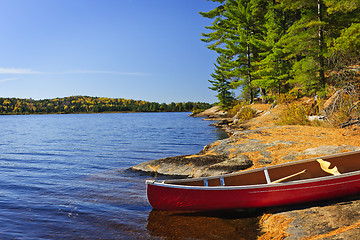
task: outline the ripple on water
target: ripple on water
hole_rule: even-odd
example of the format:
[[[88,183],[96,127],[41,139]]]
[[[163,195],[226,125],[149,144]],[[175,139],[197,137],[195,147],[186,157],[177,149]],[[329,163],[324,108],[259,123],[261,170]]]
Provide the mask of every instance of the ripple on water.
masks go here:
[[[210,237],[235,236],[234,234],[248,234],[248,230],[243,231],[239,227],[246,218],[241,216],[230,219],[222,215],[179,215],[162,212],[153,211],[147,202],[144,180],[149,176],[125,170],[142,162],[172,156],[198,153],[206,145],[218,139],[218,132],[206,122],[199,119],[186,117],[188,113],[132,113],[128,114],[92,114],[58,115],[0,116],[0,173],[0,239],[132,239],[193,238],[197,239],[208,238],[205,234],[209,231]]]

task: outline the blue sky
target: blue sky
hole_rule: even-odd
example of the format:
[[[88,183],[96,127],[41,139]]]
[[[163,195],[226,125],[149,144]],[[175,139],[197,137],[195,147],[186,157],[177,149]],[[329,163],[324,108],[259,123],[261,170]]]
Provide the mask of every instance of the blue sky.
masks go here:
[[[216,54],[206,48],[206,44],[200,41],[201,33],[206,31],[204,27],[211,25],[211,20],[201,17],[198,12],[212,10],[217,4],[204,0],[0,0],[0,97],[9,97],[42,99],[80,95],[131,99],[162,102],[176,102],[193,101],[216,102],[215,93],[207,88],[211,85],[208,81],[213,70]]]

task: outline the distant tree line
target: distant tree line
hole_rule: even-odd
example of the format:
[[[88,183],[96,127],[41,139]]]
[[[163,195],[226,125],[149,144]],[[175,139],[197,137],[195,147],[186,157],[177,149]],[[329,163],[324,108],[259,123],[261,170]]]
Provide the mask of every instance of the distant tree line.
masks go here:
[[[192,111],[198,109],[206,109],[211,107],[212,105],[208,103],[196,102],[189,102],[175,103],[173,102],[169,104],[164,103],[150,102],[138,100],[132,100],[120,98],[109,98],[82,96],[72,96],[70,97],[40,100],[13,98],[0,98],[0,114],[4,115],[13,114],[50,114],[83,113],[93,113],[116,112],[183,112]]]
[[[327,87],[339,84],[338,72],[346,73],[340,83],[345,84],[359,80],[358,76],[352,77],[355,69],[359,70],[360,56],[360,0],[207,0],[219,3],[216,8],[208,12],[201,12],[202,17],[213,19],[212,24],[205,28],[209,31],[203,34],[202,41],[208,43],[207,47],[218,54],[214,72],[210,81],[212,85],[211,89],[217,92],[220,105],[225,108],[232,104],[235,97],[232,93],[234,89],[240,87],[242,91],[241,98],[253,102],[255,97],[260,94],[264,98],[297,89],[307,95],[312,95],[321,93],[325,94]]]

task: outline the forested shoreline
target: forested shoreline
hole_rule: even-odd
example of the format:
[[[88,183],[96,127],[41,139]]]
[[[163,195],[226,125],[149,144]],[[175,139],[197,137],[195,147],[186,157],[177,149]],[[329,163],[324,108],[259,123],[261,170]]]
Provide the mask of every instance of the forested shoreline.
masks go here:
[[[202,109],[204,110],[211,107],[212,105],[208,103],[196,102],[189,102],[175,103],[173,102],[169,104],[164,103],[150,102],[140,100],[136,100],[119,98],[91,97],[87,96],[71,96],[69,97],[59,98],[39,100],[15,98],[0,98],[0,115],[11,115],[34,114],[56,114],[79,113],[94,113],[117,112],[186,112],[198,109]]]
[[[206,27],[207,32],[202,34],[202,41],[206,42],[209,49],[215,51],[218,55],[210,81],[212,85],[211,89],[217,92],[219,103],[225,109],[231,107],[235,99],[240,98],[252,103],[257,96],[261,96],[265,101],[274,100],[274,97],[291,92],[301,95],[325,97],[335,90],[349,86],[359,89],[360,55],[360,1],[356,0],[214,0],[208,0],[219,4],[216,8],[208,12],[199,12],[203,17],[213,19],[212,25]],[[234,96],[233,90],[239,87],[243,90],[241,96]]]

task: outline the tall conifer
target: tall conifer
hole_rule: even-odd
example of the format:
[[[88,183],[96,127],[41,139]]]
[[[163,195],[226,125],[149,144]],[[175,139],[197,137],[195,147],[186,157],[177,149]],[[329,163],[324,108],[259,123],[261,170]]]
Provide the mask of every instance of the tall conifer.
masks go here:
[[[360,0],[354,0],[215,0],[210,0],[219,3],[218,7],[206,13],[200,13],[205,17],[214,19],[212,26],[206,27],[210,32],[203,35],[202,41],[209,43],[208,48],[215,51],[219,54],[212,82],[214,90],[221,92],[223,88],[219,88],[219,75],[223,79],[221,84],[229,89],[241,86],[242,90],[252,103],[258,88],[262,89],[263,96],[267,91],[278,92],[285,92],[294,87],[302,88],[309,94],[324,89],[327,83],[326,74],[336,64],[346,67],[350,64],[354,65],[354,61],[347,61],[353,59],[360,61],[358,46],[360,45]],[[346,61],[341,60],[339,56],[344,57]]]
[[[281,92],[286,91],[286,83],[291,77],[290,73],[291,67],[290,62],[286,59],[286,55],[283,48],[279,43],[280,38],[284,36],[296,17],[296,13],[287,11],[281,8],[280,4],[273,0],[274,1],[267,1],[267,11],[265,15],[264,36],[262,52],[260,53],[261,57],[261,61],[258,63],[258,67],[256,71],[257,76],[258,76],[254,83],[254,85],[262,89],[262,94],[266,96],[266,92]]]
[[[300,18],[292,24],[285,35],[280,40],[280,44],[283,48],[286,54],[286,59],[292,62],[292,76],[295,78],[289,82],[306,90],[310,93],[312,90],[321,88],[325,86],[324,63],[324,55],[327,51],[324,36],[324,31],[325,21],[323,21],[325,12],[322,0],[311,0],[307,1],[297,0],[281,0],[282,5],[285,10],[296,12],[300,12]]]
[[[228,66],[229,61],[227,60],[225,55],[219,55],[217,59],[217,63],[213,65],[215,65],[215,69],[214,73],[210,74],[213,80],[209,80],[209,81],[213,86],[208,88],[210,88],[210,89],[218,92],[217,97],[219,101],[219,105],[224,109],[228,109],[233,103],[234,101],[234,97],[231,90],[231,80],[228,74],[229,68],[229,64]]]
[[[240,84],[244,93],[248,93],[250,102],[253,102],[255,95],[254,86],[253,82],[256,78],[255,71],[257,63],[260,59],[260,52],[262,48],[263,29],[265,11],[264,6],[264,1],[258,0],[229,0],[225,6],[226,13],[224,14],[227,18],[231,27],[226,42],[226,48],[229,49],[232,54],[232,70],[230,73],[232,77],[238,79],[232,83],[236,87]]]

